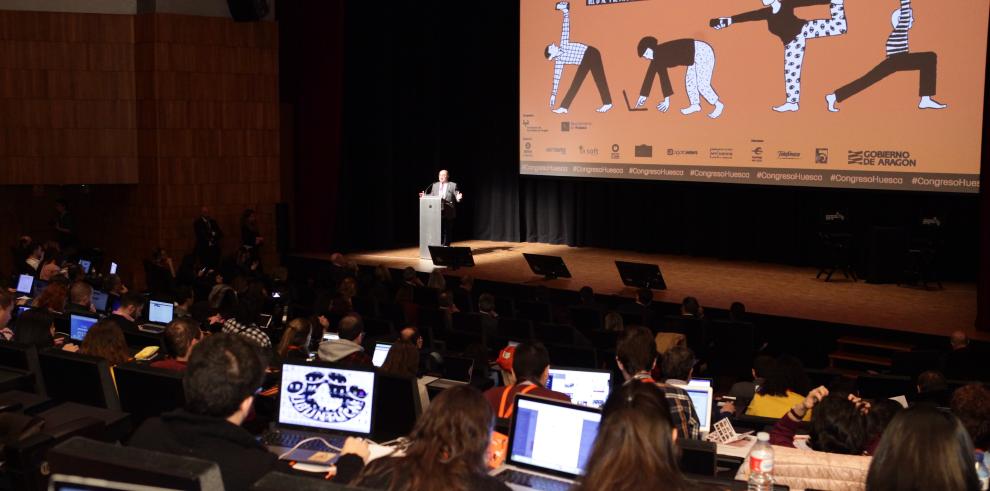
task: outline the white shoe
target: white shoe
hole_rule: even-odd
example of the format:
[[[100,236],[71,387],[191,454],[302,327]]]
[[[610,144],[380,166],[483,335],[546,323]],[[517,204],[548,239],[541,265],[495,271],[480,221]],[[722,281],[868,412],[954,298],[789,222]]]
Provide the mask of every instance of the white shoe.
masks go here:
[[[930,96],[924,96],[921,100],[918,107],[921,109],[943,109],[947,107],[947,105],[939,103],[931,98]]]
[[[777,112],[795,112],[799,110],[799,105],[800,104],[796,103],[789,102],[779,106],[773,107],[773,110]]]
[[[604,113],[609,111],[613,106],[612,104],[605,104],[596,110],[596,112],[600,113]]]
[[[553,110],[551,111],[557,114],[564,114],[568,113],[568,109],[563,107],[562,107]]]
[[[690,106],[681,110],[682,115],[688,115],[701,111],[702,107],[698,104],[694,104]]]
[[[724,109],[724,104],[720,101],[716,101],[715,105],[715,109],[710,113],[708,115],[709,118],[714,119],[718,118],[722,113]]]
[[[828,111],[833,112],[839,112],[839,109],[835,105],[837,101],[837,96],[833,93],[826,96],[826,100],[828,105]]]

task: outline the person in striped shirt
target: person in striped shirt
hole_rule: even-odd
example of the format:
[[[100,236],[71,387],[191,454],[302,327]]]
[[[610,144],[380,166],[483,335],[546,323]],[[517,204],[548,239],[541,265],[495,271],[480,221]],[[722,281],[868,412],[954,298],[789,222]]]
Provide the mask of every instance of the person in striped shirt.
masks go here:
[[[555,8],[563,13],[563,20],[560,46],[552,43],[546,47],[544,54],[547,59],[554,62],[554,71],[552,92],[550,99],[550,107],[556,114],[567,114],[570,105],[587,75],[590,72],[595,82],[602,100],[603,105],[596,110],[602,114],[612,108],[612,102],[599,50],[592,46],[570,41],[569,2],[561,1],[556,4]],[[560,79],[565,65],[576,65],[577,69],[572,83],[559,107],[553,110],[558,92]]]
[[[918,108],[923,109],[943,109],[947,106],[936,101],[931,97],[936,94],[937,56],[935,52],[926,52],[910,53],[908,33],[915,23],[910,0],[901,0],[901,7],[893,12],[891,19],[893,29],[886,43],[886,53],[887,57],[865,75],[826,96],[829,112],[839,112],[836,104],[844,101],[891,75],[901,71],[919,71],[920,78],[919,87],[920,102]]]
[[[728,17],[722,17],[710,20],[710,26],[718,30],[726,28],[736,23],[766,20],[768,30],[783,42],[785,50],[784,68],[786,100],[784,104],[772,108],[776,112],[789,112],[798,111],[801,93],[801,80],[807,41],[816,38],[838,36],[845,34],[848,30],[844,4],[844,0],[761,0],[765,8]],[[797,17],[794,11],[798,8],[817,5],[830,5],[830,19],[805,20]]]

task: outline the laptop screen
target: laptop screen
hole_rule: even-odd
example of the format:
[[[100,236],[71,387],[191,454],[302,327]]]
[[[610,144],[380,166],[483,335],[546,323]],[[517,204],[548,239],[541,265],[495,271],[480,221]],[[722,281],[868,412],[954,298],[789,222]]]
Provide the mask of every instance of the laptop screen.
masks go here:
[[[444,359],[442,367],[442,378],[455,381],[464,382],[470,382],[474,361],[468,358],[452,357],[446,356]]]
[[[83,270],[84,273],[87,274],[90,272],[91,265],[91,261],[82,259],[79,259],[79,264]]]
[[[117,273],[117,270],[118,266],[116,262],[111,262],[110,265],[109,274],[113,275]]]
[[[711,412],[713,392],[712,388],[699,385],[687,385],[685,386],[678,386],[685,390],[691,399],[700,424],[700,431],[705,432],[709,432],[711,423]]]
[[[693,378],[688,381],[688,385],[697,386],[712,387],[712,380],[707,378]]]
[[[18,281],[17,288],[17,292],[28,295],[32,294],[33,290],[32,288],[34,280],[34,277],[30,275],[21,274]]]
[[[607,371],[572,369],[550,367],[548,380],[546,385],[548,389],[568,395],[572,403],[596,408],[600,408],[607,399],[611,388],[611,373]]]
[[[328,341],[339,340],[339,336],[338,333],[328,332],[327,332],[323,334],[322,340],[324,341]]]
[[[385,360],[392,345],[391,343],[380,343],[376,343],[375,348],[372,359],[373,363],[375,367],[381,367]]]
[[[170,302],[166,302],[151,300],[149,304],[149,309],[148,318],[150,322],[162,324],[167,324],[172,321],[174,305]]]
[[[70,339],[82,341],[88,331],[98,320],[96,317],[74,314],[70,314]]]
[[[575,476],[583,474],[586,462],[591,453],[601,419],[601,414],[595,409],[521,395],[517,397],[515,412],[510,433],[510,451],[508,457],[510,463],[537,468],[543,470]]]
[[[375,380],[375,372],[285,363],[282,367],[278,423],[313,430],[328,430],[354,434],[369,435],[372,427]]]
[[[97,311],[101,312],[106,311],[109,295],[103,291],[97,290],[93,290],[92,295],[92,304]]]

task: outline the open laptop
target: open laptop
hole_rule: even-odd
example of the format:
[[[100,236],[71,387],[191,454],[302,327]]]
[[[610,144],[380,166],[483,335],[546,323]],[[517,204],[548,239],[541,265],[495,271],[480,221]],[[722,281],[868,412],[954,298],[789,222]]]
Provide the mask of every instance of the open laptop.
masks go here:
[[[601,413],[593,408],[520,394],[516,399],[516,404],[511,423],[506,464],[490,473],[496,478],[515,490],[568,490],[576,477],[584,473],[585,465],[591,453],[601,419]]]
[[[115,262],[110,262],[109,273],[110,275],[114,275],[117,274],[118,264]]]
[[[646,111],[649,109],[646,107],[635,107],[631,104],[626,91],[623,89],[623,95],[626,106],[628,111],[634,112],[639,111]]]
[[[452,356],[444,356],[442,366],[441,377],[432,381],[427,384],[428,387],[433,389],[442,390],[460,385],[464,385],[470,383],[472,375],[474,362],[472,359]]]
[[[148,322],[140,325],[139,329],[146,332],[155,333],[162,333],[165,329],[168,323],[172,321],[174,313],[174,305],[170,302],[155,300],[150,300],[148,306]]]
[[[338,333],[331,332],[327,332],[323,334],[322,341],[328,341],[339,340],[339,336]]]
[[[82,259],[80,259],[78,263],[82,269],[84,274],[89,274],[92,264],[92,262],[88,260]]]
[[[373,365],[376,367],[381,367],[383,364],[391,348],[392,343],[382,342],[376,342],[375,347],[372,358]]]
[[[321,364],[300,364],[287,362],[282,365],[277,418],[273,429],[264,435],[263,441],[270,451],[282,455],[307,438],[320,437],[339,449],[348,435],[369,438],[372,433],[376,378],[375,371],[337,368]],[[284,457],[291,460],[330,464],[325,454],[337,452],[318,441],[310,441]]]
[[[702,436],[706,437],[711,428],[711,419],[713,395],[713,390],[711,386],[697,385],[674,385],[685,390],[691,399],[694,408],[699,420]]]
[[[19,293],[26,296],[32,296],[34,292],[33,286],[35,279],[32,275],[21,274],[19,277],[16,290]]]
[[[607,399],[611,389],[611,372],[607,370],[600,370],[558,367],[550,366],[549,375],[546,386],[548,389],[568,395],[572,403],[600,409]]]
[[[98,290],[93,290],[91,298],[93,307],[95,308],[97,312],[106,312],[107,310],[109,295],[105,292]]]
[[[69,331],[70,338],[75,341],[80,342],[82,341],[89,330],[99,319],[95,316],[75,313],[70,314]]]

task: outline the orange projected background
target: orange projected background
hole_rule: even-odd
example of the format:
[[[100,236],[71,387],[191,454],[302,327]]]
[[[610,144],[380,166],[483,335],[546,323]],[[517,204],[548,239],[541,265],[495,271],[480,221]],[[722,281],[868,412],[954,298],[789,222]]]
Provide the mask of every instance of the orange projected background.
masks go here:
[[[551,113],[550,99],[554,64],[543,55],[548,43],[560,43],[562,16],[554,0],[521,0],[520,79],[520,167],[523,174],[608,176],[593,170],[577,171],[577,163],[669,167],[795,170],[881,174],[906,173],[946,178],[978,179],[980,165],[989,0],[913,0],[914,24],[909,32],[910,52],[935,52],[938,58],[936,102],[948,105],[944,110],[919,109],[919,71],[897,72],[838,105],[840,112],[828,112],[825,96],[866,73],[886,58],[886,41],[892,30],[891,13],[902,5],[900,0],[845,0],[847,34],[807,40],[799,111],[779,114],[771,108],[785,103],[784,46],[765,21],[740,22],[718,31],[709,26],[709,20],[764,8],[760,0],[647,0],[598,4],[604,0],[575,0],[570,2],[570,40],[599,49],[613,105],[607,113],[596,112],[602,102],[590,72],[566,114]],[[652,36],[663,42],[685,38],[701,40],[712,46],[716,60],[711,84],[726,108],[717,120],[707,116],[714,108],[702,97],[700,112],[683,116],[679,110],[688,106],[684,66],[668,68],[673,92],[666,114],[655,109],[663,98],[659,78],[655,79],[644,111],[629,111],[622,93],[635,106],[649,62],[637,56],[636,47],[643,36]],[[857,152],[896,152],[903,165],[862,165]],[[829,5],[800,7],[794,12],[801,19],[828,19]],[[561,104],[578,67],[565,65],[554,109]],[[651,145],[652,156],[636,155],[636,146]],[[977,192],[972,182],[967,188],[931,190]],[[611,176],[634,178],[627,173]]]

